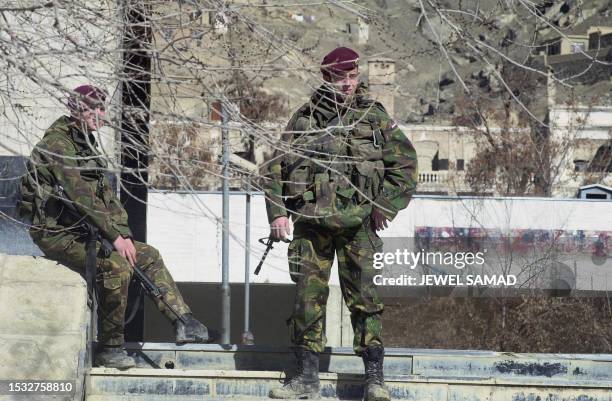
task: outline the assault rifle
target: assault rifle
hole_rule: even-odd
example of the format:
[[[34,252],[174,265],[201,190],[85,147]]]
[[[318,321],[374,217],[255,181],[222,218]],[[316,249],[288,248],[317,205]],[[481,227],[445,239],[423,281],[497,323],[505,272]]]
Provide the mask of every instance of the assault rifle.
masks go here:
[[[258,240],[261,244],[266,245],[266,248],[259,263],[256,268],[254,272],[255,275],[258,275],[265,260],[269,251],[274,248],[273,247],[274,242],[277,242],[282,241],[286,243],[288,243],[291,241],[284,239],[280,240],[272,238],[273,237],[268,237],[266,242],[264,242],[267,238],[261,238]]]
[[[104,258],[109,258],[115,247],[107,239],[100,235],[97,227],[82,216],[80,214],[72,202],[65,196],[63,187],[57,185],[55,188],[55,197],[62,202],[70,216],[80,222],[80,225],[88,234],[86,249],[86,279],[89,290],[95,291],[95,279],[96,261],[97,257],[96,252],[96,241],[100,241],[100,252]],[[156,285],[137,265],[132,266],[135,278],[139,281],[146,294],[152,298],[160,300],[183,324],[187,323],[185,319],[165,300],[165,292]],[[96,299],[92,295],[92,301]]]

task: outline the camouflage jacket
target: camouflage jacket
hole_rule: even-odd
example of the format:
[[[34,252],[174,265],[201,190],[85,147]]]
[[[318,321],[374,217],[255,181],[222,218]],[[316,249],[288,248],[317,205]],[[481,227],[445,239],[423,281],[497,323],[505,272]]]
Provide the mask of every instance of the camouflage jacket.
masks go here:
[[[367,87],[360,85],[351,106],[340,110],[331,93],[323,86],[314,93],[310,101],[301,107],[291,118],[277,150],[265,166],[263,185],[269,222],[280,216],[294,215],[294,221],[300,220],[333,228],[348,228],[360,225],[368,218],[374,205],[391,221],[400,210],[406,207],[416,189],[417,179],[417,161],[415,149],[409,140],[387,113],[381,104],[365,97]]]
[[[81,220],[85,218],[90,223],[95,225],[103,236],[112,242],[120,235],[132,237],[128,224],[128,216],[112,188],[106,175],[107,163],[97,149],[95,137],[91,134],[85,134],[77,128],[77,123],[64,115],[54,122],[37,145],[33,149],[26,172],[21,181],[21,200],[19,206],[20,215],[32,222],[31,232],[42,229],[52,231],[63,229],[74,230],[83,230],[80,226]],[[64,202],[70,202],[77,208],[78,215],[67,209]]]

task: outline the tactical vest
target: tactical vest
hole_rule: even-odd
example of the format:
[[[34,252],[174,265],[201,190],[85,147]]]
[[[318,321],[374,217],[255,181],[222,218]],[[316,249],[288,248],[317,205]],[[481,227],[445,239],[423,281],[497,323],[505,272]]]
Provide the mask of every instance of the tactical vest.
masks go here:
[[[287,205],[295,222],[306,222],[323,226],[332,229],[355,228],[367,222],[372,209],[372,202],[381,193],[384,174],[384,165],[382,159],[382,150],[384,139],[375,113],[367,113],[368,108],[352,110],[340,118],[338,113],[315,107],[312,103],[305,106],[297,113],[301,116],[295,121],[295,131],[305,131],[294,135],[291,147],[293,153],[287,156],[286,175],[287,179],[284,190]]]
[[[78,223],[80,218],[71,213],[64,207],[62,183],[56,181],[50,170],[41,150],[35,148],[27,165],[26,173],[22,178],[20,188],[20,198],[18,202],[19,215],[25,221],[36,227],[53,227],[58,226],[69,227]],[[95,195],[102,199],[107,207],[110,203],[109,191],[103,191],[106,185],[105,174],[107,163],[99,153],[90,148],[83,148],[76,151],[78,167],[81,178],[91,186],[95,186]],[[45,138],[55,135],[63,136],[68,134],[59,130],[46,134]]]
[[[47,202],[53,191],[53,187],[46,182],[46,180],[40,178],[38,171],[33,165],[32,160],[28,160],[25,175],[22,177],[19,190],[19,197],[17,204],[19,215],[24,222],[34,225],[39,225],[45,221],[46,215],[44,212]]]

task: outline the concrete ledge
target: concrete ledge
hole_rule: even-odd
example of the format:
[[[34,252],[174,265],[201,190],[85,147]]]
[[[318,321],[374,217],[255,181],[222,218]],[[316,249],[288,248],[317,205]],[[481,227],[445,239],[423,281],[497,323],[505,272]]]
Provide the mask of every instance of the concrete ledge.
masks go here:
[[[487,378],[491,377],[502,378],[541,379],[547,381],[551,379],[578,380],[588,380],[612,382],[612,354],[519,354],[489,351],[467,350],[443,350],[427,349],[387,348],[384,364],[386,376],[413,375],[423,377]],[[198,369],[280,371],[291,373],[295,366],[293,352],[290,348],[282,347],[203,344],[188,344],[180,346],[168,343],[129,343],[128,348],[136,358],[141,368],[169,368],[191,370]],[[320,371],[347,374],[363,374],[363,365],[361,359],[354,355],[352,348],[342,347],[330,347],[320,354]]]
[[[76,384],[76,391],[72,399],[81,401],[83,394],[84,367],[86,352],[86,339],[89,320],[86,285],[80,274],[45,258],[28,256],[11,256],[0,253],[0,336],[0,380],[73,380]],[[66,397],[56,397],[48,395],[47,399],[66,399]],[[29,399],[38,399],[36,395],[30,394]],[[21,396],[14,399],[27,399]]]
[[[521,386],[544,387],[550,388],[561,387],[592,388],[600,388],[612,390],[612,381],[548,379],[516,377],[512,378],[486,378],[443,376],[397,375],[385,375],[385,380],[390,386],[394,383],[430,383],[453,384],[486,385]],[[275,380],[283,380],[287,377],[284,372],[270,371],[246,371],[224,370],[192,370],[170,369],[152,369],[134,368],[126,370],[121,370],[109,368],[92,368],[89,374],[90,378],[99,377],[109,377],[126,378],[130,377],[147,378],[198,378],[219,379],[230,378],[238,380],[245,380],[249,379],[260,380],[270,379]],[[321,381],[353,381],[361,383],[364,375],[355,374],[318,373]]]
[[[105,396],[110,400],[130,400],[140,396],[150,400],[165,400],[174,395],[178,400],[192,396],[200,396],[201,400],[249,398],[250,399],[263,399],[271,389],[282,384],[285,378],[282,372],[259,371],[185,370],[136,369],[124,371],[97,368],[92,370],[88,378],[88,401],[105,398],[94,398]],[[386,382],[393,399],[404,400],[434,401],[445,400],[477,400],[498,401],[552,399],[559,401],[581,400],[598,401],[609,401],[612,397],[612,387],[610,382],[555,380],[526,380],[522,378],[509,379],[490,378],[486,379],[447,377],[426,377],[411,375],[386,377]],[[320,373],[322,398],[353,400],[361,399],[363,392],[363,375]]]

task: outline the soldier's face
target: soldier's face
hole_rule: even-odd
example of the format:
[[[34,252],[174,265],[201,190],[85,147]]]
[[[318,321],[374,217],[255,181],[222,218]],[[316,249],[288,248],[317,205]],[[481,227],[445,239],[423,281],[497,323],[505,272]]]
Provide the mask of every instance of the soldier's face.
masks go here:
[[[343,95],[344,97],[348,97],[352,95],[355,91],[358,85],[358,81],[359,73],[357,67],[355,69],[341,73],[335,73],[331,74],[329,81],[336,91]]]
[[[104,107],[98,107],[94,108],[89,108],[82,113],[82,120],[88,131],[92,132],[93,131],[97,131],[104,126],[105,116],[105,111]]]

